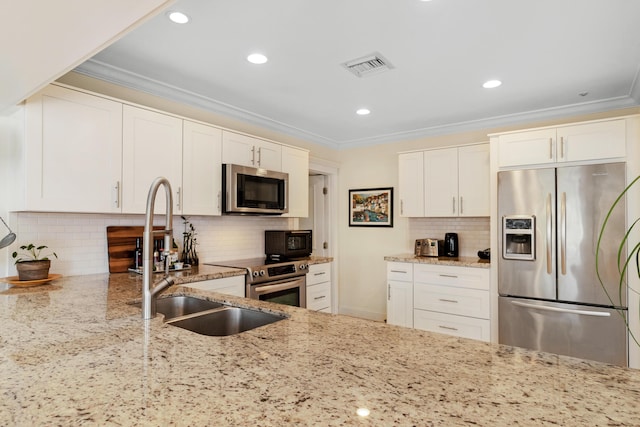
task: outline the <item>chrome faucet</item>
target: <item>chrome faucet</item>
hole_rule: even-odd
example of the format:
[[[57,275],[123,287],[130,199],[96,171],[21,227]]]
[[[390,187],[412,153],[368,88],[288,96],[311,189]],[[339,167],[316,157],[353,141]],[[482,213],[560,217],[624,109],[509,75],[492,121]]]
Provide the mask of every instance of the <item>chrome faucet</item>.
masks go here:
[[[143,319],[150,319],[156,316],[156,303],[158,294],[173,284],[173,280],[169,275],[169,270],[170,262],[169,257],[165,257],[165,276],[152,287],[151,283],[153,271],[153,236],[156,234],[164,234],[164,248],[172,248],[173,203],[171,186],[168,180],[163,177],[158,177],[153,181],[148,194],[146,209],[146,215],[143,236],[143,294],[142,309]],[[153,230],[153,214],[156,195],[161,185],[164,185],[166,197],[166,211],[165,226],[164,230]]]

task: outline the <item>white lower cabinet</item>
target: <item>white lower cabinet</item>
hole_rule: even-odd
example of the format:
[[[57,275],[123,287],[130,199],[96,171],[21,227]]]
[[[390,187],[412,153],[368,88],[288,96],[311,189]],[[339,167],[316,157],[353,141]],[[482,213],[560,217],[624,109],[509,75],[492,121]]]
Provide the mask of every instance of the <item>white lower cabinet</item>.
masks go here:
[[[413,327],[413,264],[409,263],[391,262],[387,262],[387,324],[409,327]]]
[[[481,268],[398,262],[387,262],[387,323],[440,333],[490,342],[490,269]]]
[[[490,321],[486,319],[474,319],[468,317],[421,310],[415,310],[414,315],[414,327],[418,329],[473,339],[490,342]]]
[[[414,268],[414,328],[490,342],[490,299],[489,292],[490,282],[488,269],[479,268],[416,264]]]
[[[182,286],[203,290],[212,291],[241,297],[245,297],[245,276],[233,276],[219,279],[207,280],[182,284]]]
[[[331,263],[323,263],[321,264],[313,264],[309,266],[309,271],[306,277],[306,299],[307,309],[329,313],[332,313],[332,308],[331,301],[332,297],[331,286]]]

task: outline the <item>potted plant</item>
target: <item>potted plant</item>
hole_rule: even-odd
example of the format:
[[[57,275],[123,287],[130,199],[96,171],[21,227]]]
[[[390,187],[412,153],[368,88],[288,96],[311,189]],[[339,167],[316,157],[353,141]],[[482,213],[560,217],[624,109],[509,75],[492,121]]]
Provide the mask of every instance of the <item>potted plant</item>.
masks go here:
[[[622,240],[619,244],[617,255],[617,261],[619,276],[618,289],[619,295],[623,295],[626,291],[626,280],[629,274],[633,274],[633,270],[635,266],[635,272],[640,279],[640,241],[636,242],[631,239],[632,233],[636,230],[636,226],[640,227],[640,218],[636,218],[635,220],[631,221]],[[621,192],[609,210],[601,227],[596,248],[596,274],[599,281],[606,293],[606,288],[600,273],[600,252],[601,242],[608,222],[614,210],[630,191],[633,186],[640,181],[640,176],[638,176]],[[618,310],[624,320],[632,340],[640,347],[640,337],[637,337],[631,330],[629,320],[624,311]],[[606,294],[613,304],[614,296]],[[625,248],[628,250],[625,258]]]
[[[49,257],[54,255],[56,259],[58,255],[54,252],[43,253],[43,250],[48,249],[48,247],[43,245],[39,246],[30,243],[30,244],[20,246],[21,252],[16,251],[11,255],[14,258],[19,280],[22,281],[27,281],[47,279],[49,275],[50,264],[51,262]]]
[[[196,247],[198,243],[196,237],[197,233],[193,225],[185,216],[181,216],[185,227],[185,231],[183,233],[183,245],[182,260],[185,264],[194,265],[198,265],[199,261],[198,256],[196,251]]]

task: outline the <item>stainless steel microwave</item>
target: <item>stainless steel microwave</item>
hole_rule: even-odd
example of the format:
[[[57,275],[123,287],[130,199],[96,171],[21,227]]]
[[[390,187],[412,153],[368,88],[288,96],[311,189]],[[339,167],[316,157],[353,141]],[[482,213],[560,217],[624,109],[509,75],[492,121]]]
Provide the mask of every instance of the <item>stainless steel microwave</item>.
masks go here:
[[[246,214],[279,215],[288,212],[288,174],[264,169],[231,164],[223,164],[223,187],[222,192],[223,204],[223,214]]]

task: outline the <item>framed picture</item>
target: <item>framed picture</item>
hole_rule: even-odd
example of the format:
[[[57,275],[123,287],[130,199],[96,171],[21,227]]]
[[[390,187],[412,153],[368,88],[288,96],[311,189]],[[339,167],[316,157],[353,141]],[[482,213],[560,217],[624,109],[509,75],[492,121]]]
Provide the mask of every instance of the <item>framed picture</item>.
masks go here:
[[[393,188],[374,188],[372,189],[359,189],[349,190],[349,226],[382,227],[393,227]]]

